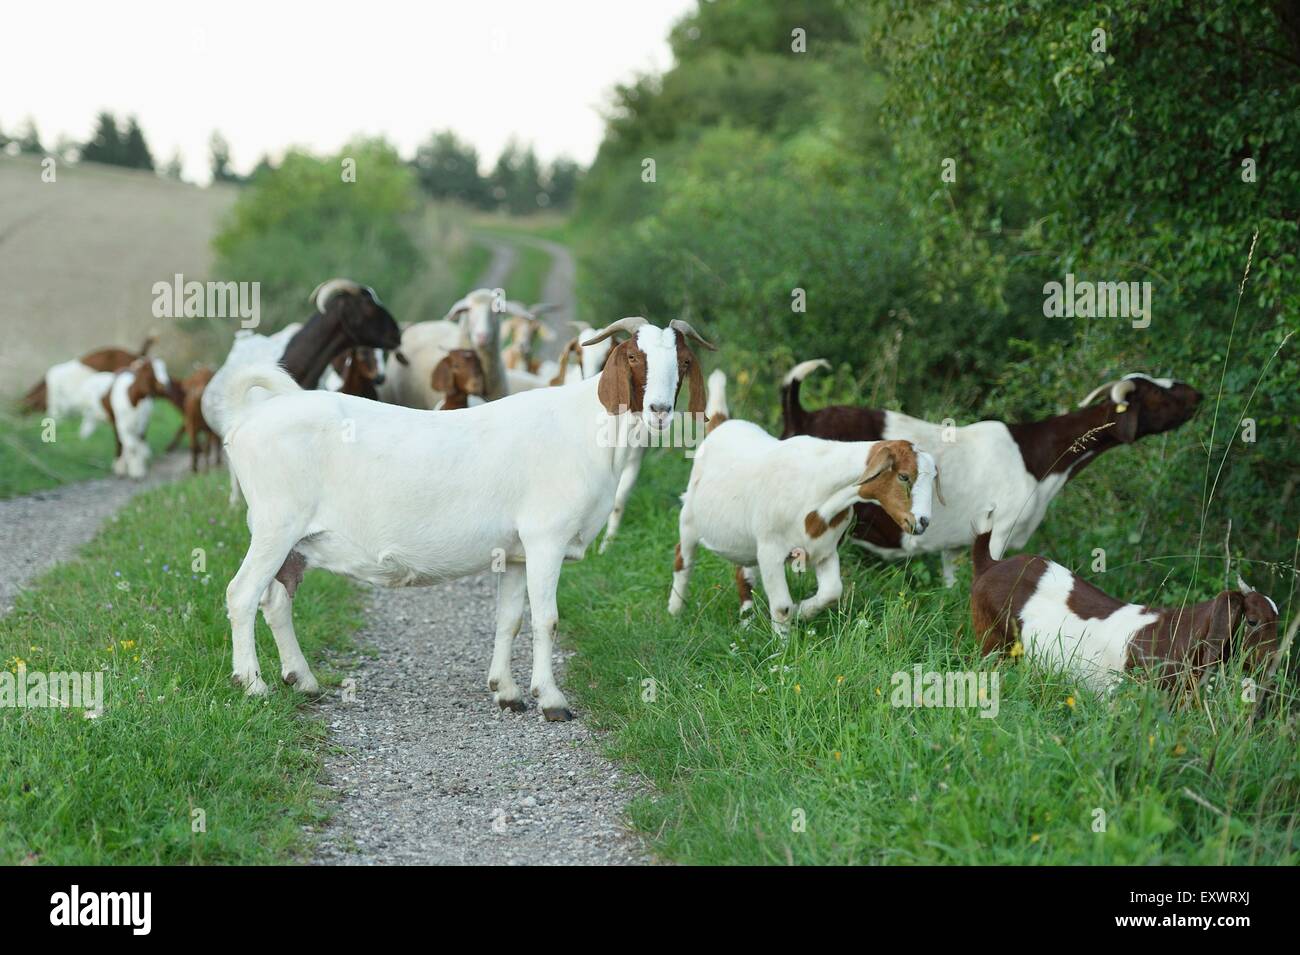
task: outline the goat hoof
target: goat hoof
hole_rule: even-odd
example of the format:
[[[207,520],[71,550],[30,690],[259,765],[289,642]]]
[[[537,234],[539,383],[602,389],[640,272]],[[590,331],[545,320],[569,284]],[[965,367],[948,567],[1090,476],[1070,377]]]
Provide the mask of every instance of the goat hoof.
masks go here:
[[[269,694],[269,689],[266,683],[261,679],[260,674],[255,673],[250,676],[232,675],[232,681],[236,687],[243,686],[246,696],[255,697],[263,697]]]
[[[527,709],[527,705],[523,699],[519,697],[509,698],[498,697],[496,701],[499,708],[503,710],[508,709],[514,712],[523,712]]]
[[[555,707],[553,708],[544,708],[543,713],[545,720],[555,722],[569,721],[574,718],[572,712],[566,707]]]
[[[309,670],[305,676],[301,676],[295,671],[289,671],[282,674],[283,682],[292,687],[298,692],[311,696],[320,695],[320,688],[317,680]]]

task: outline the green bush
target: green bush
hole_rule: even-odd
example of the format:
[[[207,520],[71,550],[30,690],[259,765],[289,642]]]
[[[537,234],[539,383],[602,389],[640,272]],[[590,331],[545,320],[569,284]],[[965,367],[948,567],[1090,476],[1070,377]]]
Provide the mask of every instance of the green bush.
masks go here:
[[[382,298],[390,299],[413,280],[422,262],[410,230],[420,207],[414,175],[390,145],[378,140],[362,140],[346,146],[338,155],[324,158],[292,150],[277,168],[265,170],[244,190],[214,241],[218,275],[225,280],[261,282],[262,334],[309,316],[308,293],[327,278],[344,275],[375,288]],[[356,181],[343,180],[345,159],[355,160]]]

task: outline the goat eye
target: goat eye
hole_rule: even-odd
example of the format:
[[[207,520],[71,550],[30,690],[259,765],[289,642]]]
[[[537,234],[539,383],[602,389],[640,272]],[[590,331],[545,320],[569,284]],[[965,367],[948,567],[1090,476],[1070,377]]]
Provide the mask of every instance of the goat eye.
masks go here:
[[[905,484],[909,483],[910,479],[908,475],[904,474],[898,474],[898,480]]]
[[[1259,621],[1252,619],[1248,618],[1246,622],[1249,626],[1253,627],[1257,625]]]

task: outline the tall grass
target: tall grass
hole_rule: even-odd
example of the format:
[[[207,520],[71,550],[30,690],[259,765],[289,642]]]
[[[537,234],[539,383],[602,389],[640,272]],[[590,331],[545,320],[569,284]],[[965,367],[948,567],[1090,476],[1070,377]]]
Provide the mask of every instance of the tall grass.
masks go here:
[[[1062,674],[1041,671],[1017,659],[981,659],[968,623],[969,570],[953,590],[943,590],[931,560],[888,565],[853,552],[845,556],[846,593],[841,607],[799,627],[783,642],[763,622],[742,630],[730,565],[700,549],[688,607],[678,621],[666,615],[678,502],[688,471],[682,458],[662,451],[648,460],[612,552],[566,569],[561,588],[561,625],[579,649],[571,680],[588,719],[611,731],[610,748],[653,782],[658,792],[633,804],[632,819],[664,856],[687,863],[1092,863],[1096,864],[1293,863],[1300,861],[1296,808],[1300,798],[1293,698],[1297,687],[1285,677],[1276,694],[1254,705],[1241,699],[1239,672],[1230,670],[1194,700],[1177,701],[1141,680],[1130,680],[1111,698],[1099,698]],[[981,709],[894,706],[894,675],[918,666],[925,672],[983,671],[1000,679],[996,717],[981,716]],[[809,577],[791,576],[796,600],[815,586]]]

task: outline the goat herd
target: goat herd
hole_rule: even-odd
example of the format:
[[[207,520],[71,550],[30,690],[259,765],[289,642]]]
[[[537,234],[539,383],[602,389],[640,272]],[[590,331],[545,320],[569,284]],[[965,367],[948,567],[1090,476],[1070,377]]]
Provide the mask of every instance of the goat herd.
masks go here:
[[[580,559],[603,528],[602,552],[614,538],[649,438],[669,431],[682,382],[689,382],[689,414],[705,426],[682,503],[668,610],[681,613],[699,544],[734,563],[742,624],[752,620],[754,583],[761,582],[776,631],[836,603],[842,591],[838,548],[844,537],[887,559],[939,550],[949,587],[957,552],[973,549],[972,620],[985,652],[1018,644],[1026,656],[1065,669],[1099,691],[1113,687],[1125,669],[1150,666],[1170,686],[1192,682],[1233,652],[1257,667],[1277,649],[1278,607],[1243,582],[1207,602],[1164,610],[1115,600],[1046,557],[1002,554],[1024,546],[1065,484],[1104,451],[1179,427],[1192,417],[1202,396],[1185,383],[1134,373],[1095,389],[1073,413],[1027,423],[934,424],[893,411],[849,406],[804,410],[800,383],[825,361],[803,361],[786,376],[781,389],[784,429],[779,441],[755,424],[729,418],[722,370],[705,378],[692,346],[714,347],[680,319],[661,329],[642,318],[623,318],[598,331],[583,325],[555,363],[533,358],[534,343],[551,333],[532,309],[481,288],[455,303],[443,319],[399,327],[372,289],[336,278],[313,291],[314,315],[269,337],[241,331],[222,367],[175,382],[160,360],[110,347],[53,367],[24,400],[54,416],[81,414],[83,436],[106,420],[117,435],[116,474],[142,478],[148,465],[147,427],[153,397],[166,398],[181,408],[192,457],[220,455],[219,437],[229,458],[232,503],[245,496],[252,542],[227,590],[235,679],[251,695],[266,693],[253,640],[259,606],[276,640],[284,682],[308,694],[319,688],[294,634],[291,601],[308,565],[386,586],[424,585],[491,569],[499,574],[495,645],[487,680],[498,706],[522,711],[527,704],[512,675],[511,650],[529,600],[534,646],[530,691],[548,721],[572,716],[551,671],[558,580],[564,560]],[[815,572],[816,593],[795,604],[784,570],[793,559]]]

